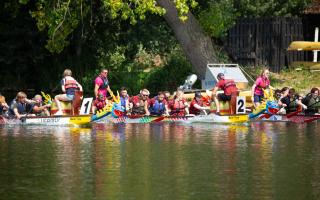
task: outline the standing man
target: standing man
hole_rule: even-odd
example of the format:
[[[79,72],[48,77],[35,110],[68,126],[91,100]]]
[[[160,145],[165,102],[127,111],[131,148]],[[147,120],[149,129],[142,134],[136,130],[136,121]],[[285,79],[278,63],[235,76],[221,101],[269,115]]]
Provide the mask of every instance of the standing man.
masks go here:
[[[94,92],[96,99],[98,96],[98,94],[103,94],[105,98],[106,96],[107,98],[107,93],[110,92],[109,82],[107,78],[108,70],[106,69],[102,69],[100,75],[96,77],[95,81],[95,85]]]
[[[238,90],[236,86],[236,84],[233,79],[225,79],[225,77],[223,73],[219,73],[217,76],[218,82],[214,88],[212,92],[212,95],[217,108],[216,111],[217,114],[220,114],[220,107],[219,100],[222,101],[231,101],[230,104],[231,104],[230,107],[231,114],[235,114],[236,98],[237,95],[238,97]],[[218,89],[221,89],[225,92],[217,95],[217,93]]]

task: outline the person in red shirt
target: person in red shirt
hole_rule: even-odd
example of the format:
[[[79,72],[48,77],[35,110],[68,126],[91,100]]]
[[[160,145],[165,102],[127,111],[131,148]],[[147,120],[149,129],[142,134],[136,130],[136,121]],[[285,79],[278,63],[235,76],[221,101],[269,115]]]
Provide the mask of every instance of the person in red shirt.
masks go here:
[[[219,73],[217,76],[218,82],[214,88],[212,92],[212,96],[217,107],[216,114],[220,114],[220,107],[219,100],[222,101],[230,101],[232,100],[232,96],[238,96],[238,89],[236,86],[236,84],[233,79],[225,79],[225,77],[223,73]],[[218,89],[221,89],[225,92],[217,95],[216,94],[218,90]],[[234,106],[232,105],[229,107],[231,108]],[[234,113],[232,112],[231,112],[232,114]],[[235,109],[230,109],[233,110]],[[235,102],[234,103],[235,105]]]
[[[204,102],[202,100],[202,96],[200,91],[196,91],[198,92],[195,92],[195,96],[193,100],[191,101],[190,108],[189,107],[190,114],[199,115],[201,112],[205,114],[206,116],[207,114],[206,110],[210,108],[205,107]]]
[[[183,90],[179,89],[178,89],[175,96],[173,97],[175,98],[170,101],[169,105],[170,111],[171,109],[170,115],[177,116],[181,116],[188,115],[189,113],[189,105],[186,100],[183,96],[184,94]]]
[[[150,114],[150,113],[148,109],[148,104],[149,98],[148,98],[150,93],[149,92],[147,89],[142,89],[144,90],[141,90],[139,95],[134,96],[129,99],[129,103],[131,108],[131,113],[127,113],[129,114],[136,115],[145,115],[149,116]]]
[[[105,97],[103,93],[98,93],[98,95],[96,99],[94,100],[92,108],[92,112],[95,113],[99,110],[103,109],[106,106],[108,102],[107,98]]]

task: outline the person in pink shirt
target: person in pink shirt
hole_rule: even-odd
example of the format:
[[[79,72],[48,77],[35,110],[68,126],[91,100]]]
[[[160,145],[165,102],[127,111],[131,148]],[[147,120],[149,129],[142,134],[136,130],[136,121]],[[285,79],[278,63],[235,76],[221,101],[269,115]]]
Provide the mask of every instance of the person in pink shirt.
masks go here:
[[[256,80],[251,90],[252,98],[251,98],[254,105],[256,107],[260,105],[264,97],[264,93],[263,91],[264,89],[273,88],[270,86],[270,82],[269,77],[270,73],[268,69],[264,69],[261,74]]]
[[[98,96],[98,94],[103,94],[105,98],[107,96],[108,91],[110,94],[110,89],[109,82],[107,78],[108,70],[106,69],[102,69],[100,75],[96,77],[95,82],[94,92],[96,99]]]

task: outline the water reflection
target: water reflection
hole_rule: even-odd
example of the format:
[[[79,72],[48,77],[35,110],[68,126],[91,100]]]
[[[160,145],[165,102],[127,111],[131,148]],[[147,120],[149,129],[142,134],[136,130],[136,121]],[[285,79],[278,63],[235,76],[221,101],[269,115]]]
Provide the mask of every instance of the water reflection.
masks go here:
[[[51,127],[21,126],[8,126],[0,128],[0,194],[5,199],[150,199],[253,199],[260,198],[269,199],[276,196],[282,199],[294,198],[305,199],[312,199],[319,195],[320,184],[318,180],[320,163],[320,150],[318,128],[319,124],[253,123],[245,125],[190,124],[186,125],[164,124],[138,124],[106,125],[98,124],[90,128]]]

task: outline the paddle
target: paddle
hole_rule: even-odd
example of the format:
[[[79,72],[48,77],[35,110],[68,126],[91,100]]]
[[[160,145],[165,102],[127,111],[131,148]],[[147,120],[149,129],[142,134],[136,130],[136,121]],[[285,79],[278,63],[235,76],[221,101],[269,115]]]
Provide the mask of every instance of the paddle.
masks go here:
[[[20,120],[21,122],[25,122],[26,120],[26,119],[33,109],[34,105],[35,104],[30,104],[30,108],[29,111],[24,115],[26,116],[21,117]]]
[[[311,118],[310,118],[303,121],[305,123],[307,123],[320,119],[320,116],[316,116]]]
[[[288,118],[292,118],[292,117],[297,115],[303,110],[299,109],[300,108],[302,107],[299,107],[298,110],[290,113],[285,116]]]
[[[161,116],[151,121],[152,122],[159,122],[163,120],[164,118],[165,120],[165,116]]]

